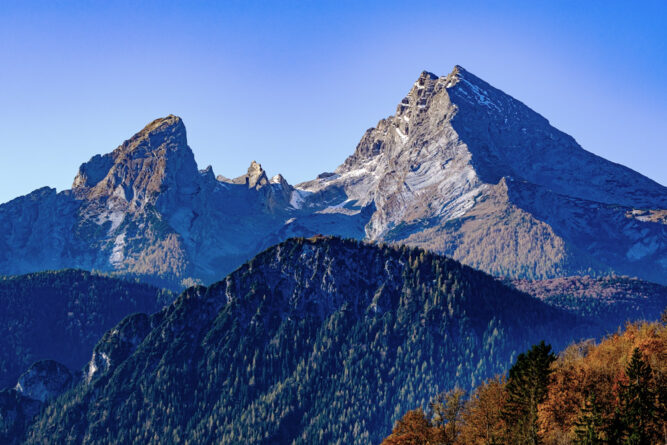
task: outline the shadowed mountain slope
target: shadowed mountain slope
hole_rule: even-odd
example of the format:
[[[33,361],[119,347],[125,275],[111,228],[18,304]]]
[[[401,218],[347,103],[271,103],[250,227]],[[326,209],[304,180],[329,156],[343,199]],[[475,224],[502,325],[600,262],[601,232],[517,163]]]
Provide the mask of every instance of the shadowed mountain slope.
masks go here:
[[[15,385],[20,374],[34,362],[47,359],[57,360],[72,369],[80,369],[89,358],[90,351],[103,334],[127,315],[134,312],[154,313],[173,300],[175,295],[152,286],[75,270],[36,273],[20,276],[0,277],[0,368],[0,389]]]
[[[406,407],[424,403],[437,391],[456,385],[468,388],[505,369],[525,347],[546,337],[560,348],[578,337],[599,334],[600,328],[503,285],[494,278],[449,259],[416,249],[372,245],[326,237],[290,240],[266,250],[215,285],[189,288],[169,307],[152,316],[132,315],[104,336],[95,348],[80,385],[54,401],[39,415],[29,431],[27,443],[39,443],[45,439],[91,443],[162,442],[167,437],[175,441],[238,443],[377,443]]]

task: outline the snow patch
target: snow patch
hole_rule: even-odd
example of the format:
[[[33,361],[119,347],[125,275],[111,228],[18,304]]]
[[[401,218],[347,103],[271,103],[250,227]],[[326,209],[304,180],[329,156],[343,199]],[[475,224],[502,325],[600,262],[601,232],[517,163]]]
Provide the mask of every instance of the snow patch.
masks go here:
[[[396,127],[395,128],[395,129],[400,138],[403,143],[408,139],[408,136],[402,132],[400,128]]]
[[[300,209],[304,201],[304,199],[305,193],[300,190],[297,189],[293,190],[290,196],[290,205],[295,209]]]
[[[272,184],[281,184],[281,176],[282,175],[278,174],[274,176],[268,181]]]
[[[491,109],[492,108],[498,111],[502,111],[500,107],[489,99],[487,91],[482,89],[463,78],[461,79],[464,83],[469,86],[472,92],[475,96],[476,100],[479,104],[483,105]],[[468,96],[467,92],[464,90],[459,90],[461,91]]]

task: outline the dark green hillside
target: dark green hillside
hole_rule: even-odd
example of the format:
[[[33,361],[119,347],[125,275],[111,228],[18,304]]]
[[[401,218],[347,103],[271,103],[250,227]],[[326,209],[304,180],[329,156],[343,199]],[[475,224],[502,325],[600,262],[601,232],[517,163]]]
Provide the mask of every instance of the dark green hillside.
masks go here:
[[[488,377],[506,370],[520,352],[543,337],[558,347],[593,331],[580,329],[580,319],[499,283],[496,279],[451,260],[416,249],[379,246],[321,236],[315,239],[292,239],[268,249],[213,286],[188,288],[171,306],[151,317],[132,316],[106,335],[95,348],[95,357],[106,357],[85,370],[87,380],[46,407],[27,433],[27,443],[88,443],[245,443],[249,444],[302,443],[377,444],[406,409],[426,403],[433,394],[456,384],[470,389]]]
[[[65,270],[63,271],[34,273],[20,276],[0,277],[0,388],[15,384],[18,376],[33,362],[44,359],[54,359],[73,369],[80,369],[89,358],[92,348],[105,332],[127,315],[134,312],[154,312],[173,299],[172,294],[151,286],[98,275],[80,270]]]

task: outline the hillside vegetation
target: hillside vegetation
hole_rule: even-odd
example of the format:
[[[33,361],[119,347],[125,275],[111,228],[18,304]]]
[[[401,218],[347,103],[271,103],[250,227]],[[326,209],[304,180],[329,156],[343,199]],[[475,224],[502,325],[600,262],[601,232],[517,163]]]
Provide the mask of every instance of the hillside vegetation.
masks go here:
[[[467,397],[463,390],[456,388],[435,397],[425,412],[420,408],[408,412],[395,424],[392,434],[383,440],[383,445],[455,444],[460,445],[513,443],[554,445],[577,444],[664,444],[667,437],[667,329],[664,323],[636,323],[627,325],[624,331],[610,336],[598,344],[588,341],[573,344],[556,357],[548,346],[541,344],[520,355],[506,377],[496,377],[481,384]]]
[[[35,420],[26,435],[26,443],[61,442],[106,443],[206,443],[289,444],[322,443],[355,444],[379,443],[386,432],[407,408],[426,403],[432,394],[455,385],[471,389],[490,377],[505,371],[523,349],[545,337],[562,348],[574,339],[600,332],[576,317],[499,283],[495,278],[449,259],[414,248],[380,246],[326,237],[291,239],[265,251],[218,283],[207,288],[195,286],[182,294],[172,305],[154,316],[136,315],[127,318],[98,343],[85,373],[85,380],[47,406]]]
[[[62,363],[74,370],[80,369],[89,358],[91,350],[104,333],[126,316],[134,312],[155,312],[175,298],[170,292],[147,285],[99,275],[79,270],[52,271],[9,277],[0,277],[0,366],[0,388],[16,384],[17,377],[37,360],[52,359]]]

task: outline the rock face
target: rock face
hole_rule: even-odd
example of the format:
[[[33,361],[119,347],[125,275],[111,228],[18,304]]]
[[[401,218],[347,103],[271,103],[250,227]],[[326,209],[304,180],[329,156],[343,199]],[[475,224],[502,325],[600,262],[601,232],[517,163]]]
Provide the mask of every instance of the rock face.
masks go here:
[[[71,190],[58,193],[48,187],[0,206],[0,221],[7,230],[0,234],[0,273],[20,273],[47,268],[73,267],[123,272],[176,288],[193,281],[214,282],[264,248],[292,236],[309,236],[319,233],[424,247],[494,274],[522,278],[546,278],[577,274],[604,274],[615,272],[667,284],[667,189],[644,176],[585,151],[572,138],[552,127],[547,120],[520,102],[457,66],[449,75],[440,77],[424,71],[392,115],[365,133],[355,151],[335,172],[319,175],[317,179],[292,187],[280,174],[270,179],[260,165],[253,161],[246,174],[234,179],[216,177],[210,167],[199,172],[187,143],[184,124],[175,115],[156,120],[111,153],[95,157],[81,166]]]
[[[135,351],[137,347],[144,339],[160,318],[160,314],[155,314],[151,323],[151,319],[148,315],[141,313],[128,316],[113,329],[107,332],[98,343],[93,351],[92,357],[85,369],[85,381],[89,382],[113,369],[113,367],[124,360]]]
[[[253,161],[246,175],[234,180],[216,179],[211,168],[198,172],[192,151],[187,145],[185,128],[180,118],[170,116],[154,121],[111,153],[103,156],[97,155],[80,167],[72,189],[59,193],[52,189],[44,188],[0,206],[0,220],[9,230],[0,235],[0,272],[8,274],[37,270],[71,267],[121,272],[173,287],[180,287],[193,279],[207,281],[218,279],[263,247],[263,237],[282,225],[290,208],[289,201],[292,189],[281,176],[269,180],[260,165]]]
[[[73,383],[73,375],[67,367],[53,360],[44,360],[35,363],[26,370],[19,378],[15,390],[24,396],[41,402],[45,402],[63,393]]]
[[[667,206],[667,189],[631,170],[585,151],[569,136],[550,126],[547,120],[524,105],[457,66],[451,74],[441,77],[424,72],[398,106],[395,115],[380,121],[376,127],[368,130],[352,155],[330,176],[299,185],[298,189],[308,196],[305,205],[329,199],[329,212],[341,212],[337,209],[373,207],[374,211],[364,227],[366,238],[426,247],[491,273],[518,277],[541,278],[589,272],[616,271],[664,283],[667,277],[667,231],[664,219],[646,217],[646,212],[655,215]],[[312,224],[313,230],[326,233],[325,228]]]

